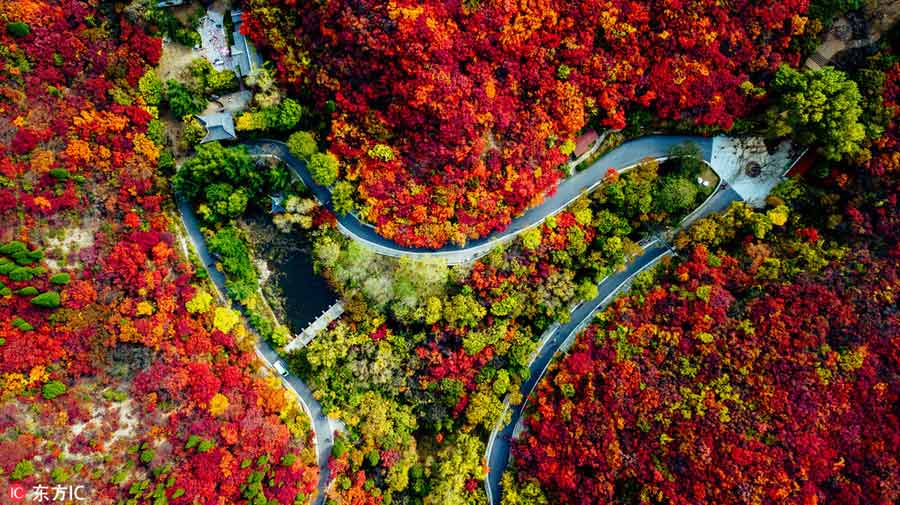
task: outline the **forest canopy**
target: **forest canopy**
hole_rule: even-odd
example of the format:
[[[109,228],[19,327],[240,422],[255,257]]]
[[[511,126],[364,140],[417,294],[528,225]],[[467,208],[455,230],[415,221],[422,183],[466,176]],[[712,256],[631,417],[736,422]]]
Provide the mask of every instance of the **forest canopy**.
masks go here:
[[[343,2],[318,2],[297,10],[294,0],[250,0],[245,31],[275,60],[279,77],[293,89],[310,95],[322,111],[334,111],[327,136],[331,151],[341,160],[340,178],[353,184],[361,216],[376,226],[380,234],[403,245],[435,247],[483,236],[506,226],[512,218],[541,200],[559,181],[576,136],[589,124],[601,129],[626,127],[629,110],[648,108],[658,117],[684,122],[697,128],[729,130],[764,99],[764,87],[781,64],[797,65],[801,56],[791,41],[806,34],[808,0],[719,2],[711,0],[671,1],[621,1],[468,2],[436,0],[417,2],[364,0],[348,10]]]

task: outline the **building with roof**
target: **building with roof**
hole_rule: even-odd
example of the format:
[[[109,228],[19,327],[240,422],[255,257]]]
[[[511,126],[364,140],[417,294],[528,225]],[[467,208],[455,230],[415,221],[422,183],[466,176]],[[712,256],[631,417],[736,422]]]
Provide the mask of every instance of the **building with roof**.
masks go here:
[[[281,214],[286,212],[286,209],[284,205],[284,195],[280,192],[274,195],[269,195],[270,201],[271,201],[270,214]]]
[[[240,31],[242,11],[234,9],[231,13],[231,17],[234,28],[233,35],[234,44],[230,47],[231,53],[231,58],[234,71],[240,77],[245,77],[257,68],[261,67],[263,62],[261,58],[253,46]]]
[[[206,136],[200,141],[203,143],[214,141],[222,141],[233,140],[237,138],[233,117],[230,112],[218,112],[213,114],[199,115],[195,116],[206,129]]]
[[[576,138],[575,142],[576,146],[572,153],[572,159],[576,159],[588,152],[597,140],[599,140],[599,134],[593,129],[588,130],[588,131]]]

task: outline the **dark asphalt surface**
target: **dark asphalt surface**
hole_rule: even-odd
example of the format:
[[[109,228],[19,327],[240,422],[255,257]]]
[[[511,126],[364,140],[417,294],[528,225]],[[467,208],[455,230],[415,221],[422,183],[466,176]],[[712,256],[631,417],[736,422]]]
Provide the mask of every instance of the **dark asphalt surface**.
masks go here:
[[[610,168],[620,170],[634,165],[647,158],[664,158],[673,146],[687,142],[694,142],[700,146],[704,160],[711,160],[712,139],[706,137],[651,135],[627,142],[603,156],[586,169],[563,180],[555,192],[538,205],[513,220],[507,228],[484,238],[470,241],[464,246],[450,245],[437,249],[403,247],[378,235],[372,226],[362,222],[352,214],[339,217],[340,224],[351,237],[368,244],[380,252],[398,255],[414,253],[438,256],[465,253],[476,254],[492,247],[497,240],[514,235],[540,222],[563,209],[583,193],[601,182]],[[667,246],[656,243],[627,266],[625,270],[606,278],[598,287],[599,294],[596,298],[579,306],[572,314],[570,322],[559,327],[543,346],[530,367],[531,376],[519,389],[526,398],[531,394],[552,359],[571,333],[595,313],[631,276],[657,261],[668,252]],[[313,425],[319,449],[320,478],[318,503],[322,503],[328,482],[327,462],[333,441],[330,424],[323,417],[321,407],[305,384],[296,376],[287,376],[283,381],[305,402],[313,417]],[[320,203],[333,211],[330,190],[315,183],[302,160],[292,155],[284,142],[263,139],[242,143],[253,156],[275,156],[282,160],[311,190]],[[494,505],[500,502],[500,479],[509,459],[509,446],[511,435],[523,411],[524,403],[512,409],[512,419],[497,436],[488,456],[489,472],[487,483]],[[179,201],[179,209],[195,248],[209,271],[211,279],[224,294],[224,275],[210,266],[215,264],[207,249],[195,215],[187,202]],[[724,188],[703,205],[701,210],[691,216],[691,221],[710,213],[722,211],[740,197],[732,190]],[[257,347],[259,354],[271,365],[280,358],[267,342],[260,341]]]
[[[540,350],[530,368],[530,377],[520,386],[520,391],[525,399],[522,404],[512,407],[512,419],[497,434],[487,456],[489,471],[486,481],[491,505],[498,505],[501,495],[501,479],[509,461],[510,443],[516,425],[521,417],[527,401],[545,372],[550,362],[570,335],[584,324],[589,322],[597,311],[601,310],[614,299],[614,294],[634,275],[658,261],[669,252],[668,246],[657,242],[648,247],[643,254],[628,264],[625,270],[608,277],[598,285],[598,297],[582,304],[573,312],[569,323],[559,326],[553,334]],[[690,216],[691,222],[709,214],[724,211],[731,203],[740,200],[739,194],[730,189],[724,187],[703,204],[699,210]],[[683,227],[691,223],[682,223]]]
[[[339,222],[352,237],[367,243],[384,253],[399,255],[406,253],[430,253],[440,256],[450,254],[458,255],[467,252],[474,256],[480,252],[493,247],[496,241],[516,234],[542,221],[548,216],[557,213],[580,196],[582,192],[595,186],[603,180],[609,168],[621,169],[632,166],[647,158],[665,158],[673,146],[687,142],[693,142],[701,148],[703,159],[710,162],[713,139],[708,137],[651,135],[626,142],[598,159],[588,168],[562,180],[553,194],[545,198],[543,202],[513,220],[504,230],[476,240],[470,240],[463,246],[451,244],[438,249],[405,247],[378,235],[372,226],[362,222],[352,214],[339,217]],[[242,143],[253,156],[275,156],[280,159],[309,187],[320,202],[333,211],[330,190],[317,184],[313,181],[304,161],[292,155],[284,142],[264,139]]]
[[[318,486],[318,493],[315,503],[320,504],[324,503],[325,492],[329,482],[328,460],[331,453],[333,442],[330,423],[324,415],[320,404],[313,396],[311,391],[305,383],[296,376],[290,375],[282,378],[283,385],[294,392],[306,406],[312,418],[311,420],[318,451],[317,457],[320,475]],[[231,305],[226,293],[225,275],[214,267],[215,261],[207,248],[205,238],[201,232],[198,220],[189,202],[178,198],[178,209],[195,250],[199,258],[205,267],[210,279],[218,290],[220,299],[225,303]],[[257,337],[256,349],[258,354],[276,374],[273,364],[281,358],[266,340]]]

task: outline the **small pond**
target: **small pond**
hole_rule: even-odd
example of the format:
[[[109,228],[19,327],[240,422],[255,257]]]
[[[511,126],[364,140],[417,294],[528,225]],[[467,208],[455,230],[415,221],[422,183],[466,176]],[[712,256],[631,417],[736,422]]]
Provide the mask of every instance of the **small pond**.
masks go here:
[[[289,326],[294,333],[300,332],[338,299],[327,283],[325,279],[315,274],[313,270],[312,259],[308,253],[309,247],[304,250],[293,253],[277,265],[278,273],[275,281],[283,294],[285,315]]]

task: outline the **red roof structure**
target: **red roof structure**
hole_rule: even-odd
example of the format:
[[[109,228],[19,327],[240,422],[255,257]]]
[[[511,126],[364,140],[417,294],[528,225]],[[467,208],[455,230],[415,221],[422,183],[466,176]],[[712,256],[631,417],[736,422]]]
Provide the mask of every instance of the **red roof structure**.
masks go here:
[[[594,129],[590,129],[576,139],[576,146],[572,154],[575,159],[579,157],[588,151],[595,141],[599,139],[599,135]]]

